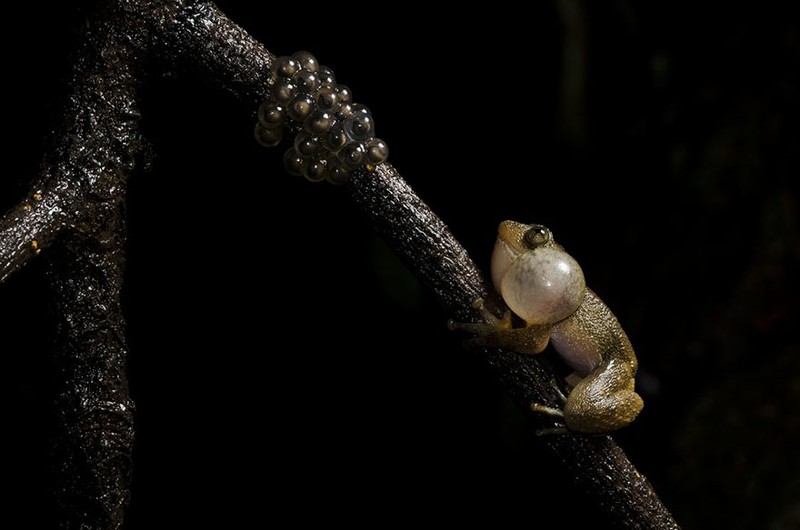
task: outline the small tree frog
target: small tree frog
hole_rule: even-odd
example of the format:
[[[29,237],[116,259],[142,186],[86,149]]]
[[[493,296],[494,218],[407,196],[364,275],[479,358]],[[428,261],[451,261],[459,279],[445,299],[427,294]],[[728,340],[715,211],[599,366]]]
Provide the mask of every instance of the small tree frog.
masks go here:
[[[643,400],[634,390],[634,378],[637,368],[637,360],[630,342],[615,316],[596,294],[586,287],[583,273],[577,261],[555,242],[550,230],[542,225],[505,221],[500,224],[491,262],[491,276],[493,284],[510,310],[525,322],[524,327],[514,327],[509,310],[502,318],[495,317],[478,299],[474,305],[480,309],[485,321],[476,323],[450,323],[451,329],[460,329],[476,334],[473,341],[482,346],[503,348],[527,354],[540,354],[550,342],[563,359],[575,372],[566,379],[573,388],[566,397],[562,395],[563,409],[536,404],[531,405],[532,410],[563,418],[566,428],[546,429],[547,433],[573,431],[591,433],[604,433],[632,423],[643,407]]]

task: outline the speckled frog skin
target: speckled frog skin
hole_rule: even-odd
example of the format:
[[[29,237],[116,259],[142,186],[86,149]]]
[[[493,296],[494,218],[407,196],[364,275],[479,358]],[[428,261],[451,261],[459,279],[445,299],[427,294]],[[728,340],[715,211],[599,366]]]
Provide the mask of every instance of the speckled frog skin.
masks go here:
[[[484,316],[484,322],[469,324],[456,324],[452,327],[476,333],[475,342],[483,346],[500,347],[527,354],[541,353],[549,342],[576,373],[566,379],[575,386],[564,399],[563,410],[536,404],[530,406],[533,410],[557,416],[562,416],[567,430],[590,433],[601,433],[615,430],[632,422],[643,408],[643,401],[634,390],[634,378],[637,368],[637,360],[630,342],[614,315],[595,293],[586,287],[582,271],[578,263],[555,242],[550,231],[541,225],[530,225],[505,220],[500,224],[491,264],[492,281],[510,310],[525,322],[525,327],[513,327],[510,313],[499,319],[484,308],[480,300],[476,301]],[[550,432],[565,431],[561,428]]]

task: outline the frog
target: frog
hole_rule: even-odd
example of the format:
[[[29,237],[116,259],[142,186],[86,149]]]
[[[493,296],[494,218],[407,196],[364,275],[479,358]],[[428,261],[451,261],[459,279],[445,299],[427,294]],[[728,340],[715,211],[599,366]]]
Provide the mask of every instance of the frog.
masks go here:
[[[469,342],[474,345],[506,349],[523,354],[540,354],[550,344],[573,372],[565,378],[569,391],[566,395],[552,382],[560,401],[560,408],[532,402],[530,410],[559,418],[559,426],[539,430],[536,434],[561,434],[570,432],[596,434],[607,433],[629,425],[643,409],[644,402],[634,389],[638,362],[630,340],[612,311],[586,284],[584,274],[578,262],[555,241],[552,231],[540,224],[528,224],[508,220],[500,223],[490,265],[492,283],[507,307],[500,318],[489,310],[481,297],[472,305],[481,312],[482,321],[469,323],[449,321],[449,329],[459,329],[475,335]]]

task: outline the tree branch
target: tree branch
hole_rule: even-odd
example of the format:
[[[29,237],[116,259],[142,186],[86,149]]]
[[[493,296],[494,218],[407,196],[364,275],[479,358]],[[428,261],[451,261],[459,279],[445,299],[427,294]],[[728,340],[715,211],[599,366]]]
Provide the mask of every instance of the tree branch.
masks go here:
[[[199,1],[188,6],[179,13],[176,23],[172,31],[161,34],[163,50],[158,56],[172,63],[171,67],[181,71],[196,71],[214,85],[227,90],[255,109],[264,98],[271,80],[271,68],[275,57],[243,29],[229,20],[212,2]]]
[[[49,278],[55,294],[58,332],[56,350],[61,386],[56,404],[60,423],[58,444],[60,484],[55,496],[64,513],[60,525],[66,529],[81,528],[120,529],[128,502],[133,438],[133,406],[128,393],[125,340],[120,295],[123,274],[124,216],[126,181],[143,147],[138,128],[137,89],[142,51],[130,36],[143,37],[139,20],[126,14],[124,7],[112,3],[89,14],[70,83],[71,90],[63,113],[64,119],[45,154],[41,170],[28,196],[0,221],[0,282],[45,248],[52,247],[48,253],[50,271]]]
[[[483,276],[442,222],[402,179],[391,165],[385,164],[372,173],[357,171],[348,186],[354,200],[366,213],[379,233],[425,285],[432,289],[441,304],[458,318],[478,319],[470,304],[475,298],[491,292]],[[660,501],[645,477],[639,473],[609,436],[570,435],[548,438],[545,442],[557,455],[576,482],[594,498],[615,527],[627,529],[677,529],[678,525]],[[269,87],[264,68],[272,63],[273,56],[209,3],[200,3],[184,11],[184,21],[174,35],[169,48],[184,58],[200,56],[194,63],[202,69],[203,76],[214,80],[249,104],[254,104],[267,97]],[[553,402],[552,390],[549,382],[556,374],[537,358],[500,350],[483,350],[482,354],[504,385],[512,399],[525,411],[531,402]],[[223,44],[237,42],[233,49]]]
[[[142,149],[142,143],[138,128],[139,115],[133,90],[137,81],[141,50],[131,42],[136,35],[141,39],[145,33],[134,18],[120,13],[123,9],[111,2],[109,6],[90,15],[70,82],[71,92],[63,112],[64,119],[45,154],[39,175],[35,178],[28,196],[0,220],[0,283],[41,251],[55,242],[64,229],[71,228],[88,234],[102,225],[108,211],[117,207],[124,199],[122,184]]]
[[[62,512],[61,521],[63,528],[82,528],[90,520],[95,526],[91,528],[114,529],[121,527],[130,496],[131,458],[134,437],[133,422],[133,403],[129,397],[127,375],[127,351],[120,297],[122,280],[124,230],[120,225],[122,217],[116,216],[117,223],[109,223],[103,238],[76,239],[54,249],[58,258],[50,263],[50,277],[54,292],[58,317],[57,354],[61,386],[57,400],[59,427],[56,453],[60,461],[57,497]]]
[[[24,200],[0,219],[0,284],[12,274],[54,241],[60,231],[67,223],[67,211],[73,211],[76,198],[69,182],[45,179],[44,185],[34,189]]]

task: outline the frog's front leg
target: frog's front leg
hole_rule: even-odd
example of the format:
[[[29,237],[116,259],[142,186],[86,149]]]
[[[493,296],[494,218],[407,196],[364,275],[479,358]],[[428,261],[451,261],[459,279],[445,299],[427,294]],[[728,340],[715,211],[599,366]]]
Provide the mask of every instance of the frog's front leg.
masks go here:
[[[472,302],[472,307],[480,311],[483,320],[480,322],[458,322],[452,319],[448,320],[448,327],[451,331],[460,330],[473,334],[479,337],[483,337],[493,333],[511,329],[512,325],[511,313],[507,309],[502,317],[495,316],[486,306],[483,298],[477,298]]]
[[[548,344],[551,325],[528,325],[524,327],[514,328],[510,311],[506,310],[503,317],[499,318],[489,311],[481,297],[473,301],[473,307],[479,310],[483,319],[481,322],[457,322],[453,320],[448,321],[448,328],[452,330],[459,330],[474,334],[476,336],[469,340],[469,344],[480,346],[501,348],[527,354],[536,354],[542,352]]]

